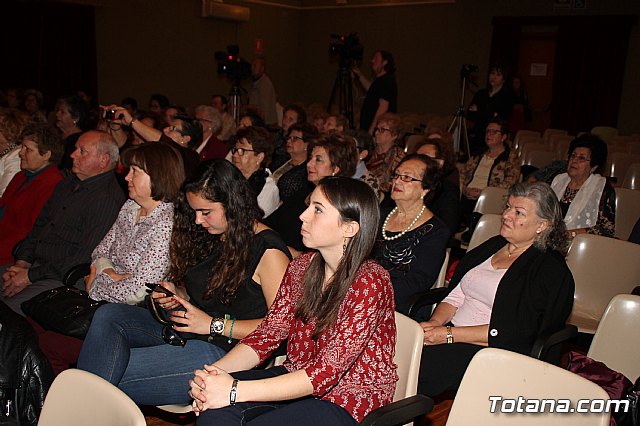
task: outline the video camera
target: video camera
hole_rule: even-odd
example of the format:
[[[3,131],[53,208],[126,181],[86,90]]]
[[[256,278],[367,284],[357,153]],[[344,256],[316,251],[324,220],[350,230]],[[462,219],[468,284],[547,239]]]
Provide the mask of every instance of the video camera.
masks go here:
[[[463,80],[463,78],[467,78],[473,73],[477,72],[479,69],[478,65],[466,63],[462,65],[460,73],[460,76]]]
[[[331,38],[338,41],[330,43],[329,50],[329,54],[332,56],[339,56],[342,64],[346,64],[355,61],[362,61],[364,48],[360,42],[357,33],[351,33],[348,35],[334,34],[330,34]]]
[[[235,82],[238,82],[251,77],[251,64],[243,59],[239,56],[239,49],[238,45],[228,45],[226,51],[227,52],[219,51],[215,52],[214,56],[217,63],[217,73],[221,75],[226,75]]]

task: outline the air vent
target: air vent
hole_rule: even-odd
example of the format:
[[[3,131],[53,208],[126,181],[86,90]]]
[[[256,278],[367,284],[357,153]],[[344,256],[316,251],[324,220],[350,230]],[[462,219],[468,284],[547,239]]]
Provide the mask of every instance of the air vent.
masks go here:
[[[202,18],[213,18],[236,22],[247,22],[250,18],[250,9],[247,7],[225,4],[220,1],[212,0],[202,0]]]

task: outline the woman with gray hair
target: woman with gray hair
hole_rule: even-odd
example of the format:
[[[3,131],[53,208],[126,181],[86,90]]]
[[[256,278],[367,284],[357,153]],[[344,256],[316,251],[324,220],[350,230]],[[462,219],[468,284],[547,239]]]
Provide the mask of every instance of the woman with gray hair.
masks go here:
[[[435,309],[430,320],[421,323],[425,333],[418,392],[432,396],[457,388],[471,359],[477,351],[487,346],[500,348],[528,355],[537,337],[542,334],[555,332],[563,327],[572,309],[575,282],[564,258],[567,247],[566,230],[558,200],[551,188],[545,183],[517,183],[509,189],[507,203],[502,215],[500,235],[492,238],[467,254],[459,264],[448,288],[448,295]]]
[[[200,155],[201,160],[222,159],[229,153],[229,145],[217,137],[222,125],[221,115],[217,110],[210,106],[204,105],[200,105],[195,108],[195,118],[201,123],[203,130],[202,142],[199,146],[195,147],[195,151]]]

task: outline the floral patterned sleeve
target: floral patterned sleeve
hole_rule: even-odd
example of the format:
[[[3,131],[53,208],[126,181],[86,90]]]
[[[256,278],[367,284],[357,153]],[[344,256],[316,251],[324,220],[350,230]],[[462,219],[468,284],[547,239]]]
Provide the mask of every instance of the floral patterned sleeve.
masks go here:
[[[521,172],[520,161],[517,154],[515,150],[511,150],[508,159],[505,163],[504,170],[504,178],[499,187],[505,188],[509,188],[513,185],[519,181]]]
[[[597,221],[595,226],[587,229],[588,234],[600,235],[610,237],[614,237],[615,231],[615,209],[616,199],[615,190],[607,182],[604,187],[600,201]]]

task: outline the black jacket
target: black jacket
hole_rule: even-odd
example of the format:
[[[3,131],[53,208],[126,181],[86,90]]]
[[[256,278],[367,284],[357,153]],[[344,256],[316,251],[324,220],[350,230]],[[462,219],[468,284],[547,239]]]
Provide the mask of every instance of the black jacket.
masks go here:
[[[5,414],[8,405],[14,417],[17,413],[21,425],[37,425],[38,419],[47,392],[53,380],[53,371],[47,359],[39,350],[37,336],[25,319],[14,312],[0,301],[0,399],[2,410],[0,418]]]
[[[505,273],[499,284],[494,301],[489,327],[488,345],[529,355],[538,335],[559,330],[564,326],[572,308],[575,285],[572,275],[562,255],[554,250],[544,251],[532,246],[523,253],[518,258]],[[507,243],[500,235],[492,238],[467,254],[457,267],[449,286],[449,291],[459,284],[462,277],[471,269],[485,261]]]

